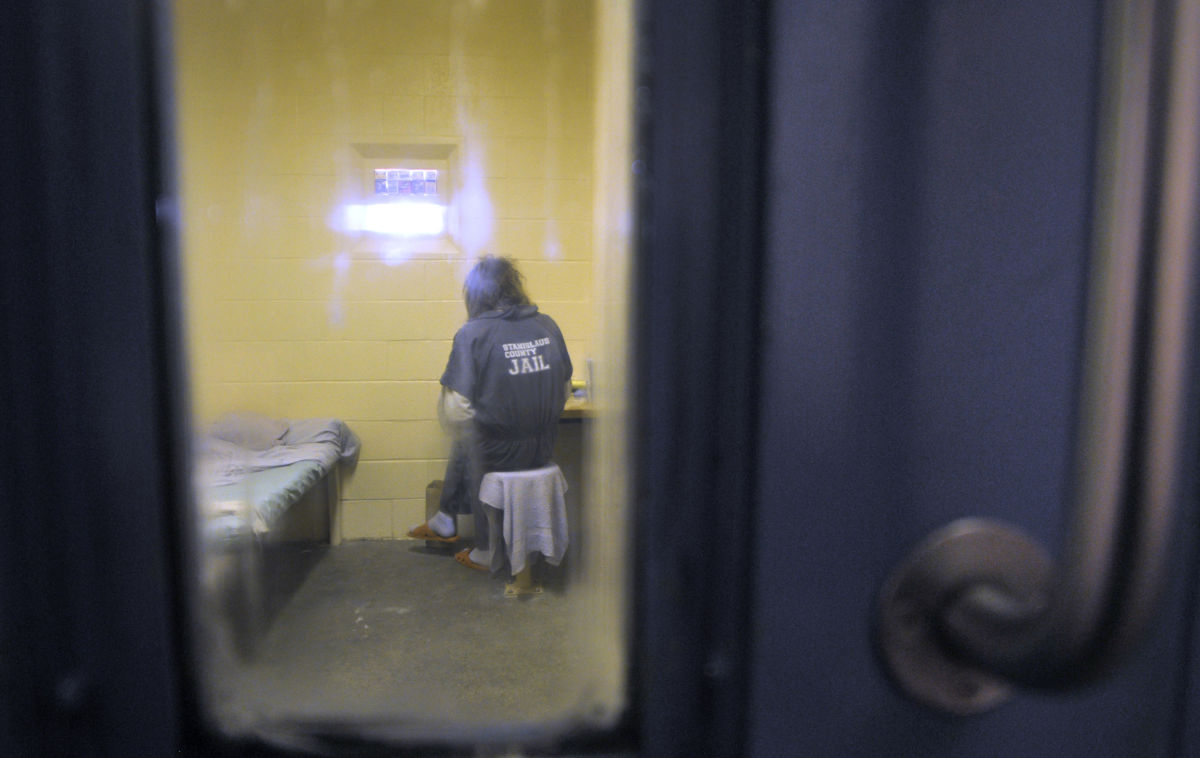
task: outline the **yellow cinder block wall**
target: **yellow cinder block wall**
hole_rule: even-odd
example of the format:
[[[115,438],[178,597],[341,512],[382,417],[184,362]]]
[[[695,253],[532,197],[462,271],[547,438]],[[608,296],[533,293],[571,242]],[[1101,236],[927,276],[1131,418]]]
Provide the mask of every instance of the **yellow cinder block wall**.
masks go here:
[[[424,518],[424,487],[442,474],[449,443],[435,419],[439,382],[454,332],[464,319],[461,280],[477,254],[488,252],[517,258],[533,300],[560,323],[579,372],[593,349],[593,80],[593,5],[579,0],[387,0],[329,3],[324,0],[178,0],[174,8],[180,190],[184,207],[182,245],[195,424],[202,427],[227,410],[254,411],[281,418],[334,417],[344,419],[363,441],[360,462],[344,484],[341,528],[344,539],[398,537]],[[439,253],[385,260],[336,227],[338,209],[360,190],[363,169],[354,145],[452,145],[458,168],[478,167],[488,202],[459,219],[465,238],[480,242]]]

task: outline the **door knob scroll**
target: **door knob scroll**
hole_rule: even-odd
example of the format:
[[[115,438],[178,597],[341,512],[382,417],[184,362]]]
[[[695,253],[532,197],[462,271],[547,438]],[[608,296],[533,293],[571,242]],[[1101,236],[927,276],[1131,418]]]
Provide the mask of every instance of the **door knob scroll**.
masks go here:
[[[962,714],[988,710],[1007,698],[1014,687],[1061,688],[1084,684],[1103,674],[1141,636],[1163,584],[1180,463],[1189,373],[1199,160],[1197,115],[1200,111],[1200,0],[1117,0],[1106,11],[1106,34],[1084,343],[1068,528],[1059,561],[1051,561],[1033,539],[1000,522],[965,518],[939,530],[915,548],[886,581],[878,600],[875,632],[882,661],[895,682],[912,697],[942,710]]]

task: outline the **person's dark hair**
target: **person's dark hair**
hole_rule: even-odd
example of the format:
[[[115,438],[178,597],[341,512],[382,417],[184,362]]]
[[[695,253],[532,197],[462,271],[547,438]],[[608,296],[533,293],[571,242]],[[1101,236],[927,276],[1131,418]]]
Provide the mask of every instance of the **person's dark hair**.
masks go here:
[[[523,277],[511,259],[488,255],[481,257],[465,278],[463,290],[468,316],[472,318],[487,311],[521,305],[529,305],[530,301],[524,290]]]

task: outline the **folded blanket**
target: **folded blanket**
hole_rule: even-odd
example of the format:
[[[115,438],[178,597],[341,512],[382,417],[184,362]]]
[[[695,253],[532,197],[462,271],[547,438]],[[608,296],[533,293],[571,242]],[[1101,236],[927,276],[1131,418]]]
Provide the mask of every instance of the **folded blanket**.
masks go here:
[[[199,484],[210,487],[232,484],[257,471],[290,465],[299,461],[315,461],[326,471],[340,462],[350,464],[356,461],[361,446],[360,439],[339,419],[318,418],[283,421],[277,426],[263,425],[262,418],[247,414],[231,414],[224,417],[206,434],[197,441],[196,477]],[[284,430],[275,438],[276,429]],[[238,421],[244,421],[246,426],[239,426]]]

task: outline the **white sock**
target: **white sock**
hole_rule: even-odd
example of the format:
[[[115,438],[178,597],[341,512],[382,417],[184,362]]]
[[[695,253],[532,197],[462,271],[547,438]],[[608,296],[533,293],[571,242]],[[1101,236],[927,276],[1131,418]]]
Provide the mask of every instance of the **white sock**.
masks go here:
[[[439,511],[427,522],[430,529],[440,536],[447,538],[452,537],[456,535],[456,521],[454,517]]]
[[[492,554],[491,550],[484,551],[477,549],[472,549],[468,556],[471,561],[473,562],[490,568]]]

